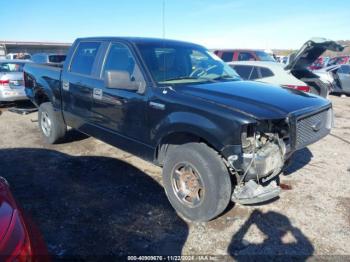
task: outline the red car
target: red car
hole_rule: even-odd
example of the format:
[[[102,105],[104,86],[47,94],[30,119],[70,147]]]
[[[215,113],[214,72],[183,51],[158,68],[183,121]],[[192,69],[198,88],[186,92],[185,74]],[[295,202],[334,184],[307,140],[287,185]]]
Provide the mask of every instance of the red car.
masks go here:
[[[310,70],[318,70],[324,67],[325,61],[326,60],[322,57],[318,57],[315,62],[311,64],[308,68]]]
[[[226,49],[222,50],[215,50],[214,53],[215,54],[221,58],[224,62],[241,61],[268,61],[275,62],[275,60],[272,56],[265,52],[261,50],[240,49]]]
[[[328,61],[327,66],[338,65],[346,64],[350,63],[350,56],[337,56],[332,58]]]
[[[34,225],[25,219],[17,205],[9,189],[9,186],[6,180],[0,176],[0,261],[12,262],[13,261],[23,262],[32,261],[50,261],[46,247],[46,246]]]

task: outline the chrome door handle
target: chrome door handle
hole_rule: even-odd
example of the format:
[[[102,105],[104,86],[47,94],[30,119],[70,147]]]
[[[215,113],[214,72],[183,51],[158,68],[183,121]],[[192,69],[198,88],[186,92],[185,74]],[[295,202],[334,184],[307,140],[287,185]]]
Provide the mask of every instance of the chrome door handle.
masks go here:
[[[62,89],[66,91],[69,91],[69,82],[63,81],[62,85]]]

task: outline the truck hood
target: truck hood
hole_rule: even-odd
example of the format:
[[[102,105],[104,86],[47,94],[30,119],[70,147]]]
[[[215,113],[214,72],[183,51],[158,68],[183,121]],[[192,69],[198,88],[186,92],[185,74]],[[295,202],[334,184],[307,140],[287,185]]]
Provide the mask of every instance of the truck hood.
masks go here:
[[[212,103],[246,115],[257,120],[270,119],[279,119],[287,117],[290,113],[303,110],[319,108],[331,105],[329,101],[320,97],[310,94],[305,93],[300,91],[267,84],[250,81],[232,81],[228,82],[220,82],[204,84],[192,84],[177,86],[175,90],[186,95],[190,95],[197,99]]]
[[[311,65],[320,56],[327,50],[338,52],[343,51],[344,47],[334,41],[324,38],[313,38],[304,43],[297,53],[291,55],[288,65],[284,68],[287,70],[304,69]]]

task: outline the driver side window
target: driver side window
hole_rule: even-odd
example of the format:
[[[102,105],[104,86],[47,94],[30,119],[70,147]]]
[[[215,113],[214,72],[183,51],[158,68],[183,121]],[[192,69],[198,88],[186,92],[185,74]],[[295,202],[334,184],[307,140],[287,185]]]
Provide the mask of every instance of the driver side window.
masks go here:
[[[128,72],[131,76],[133,76],[135,71],[136,63],[128,47],[123,44],[119,43],[116,43],[111,45],[105,62],[102,74],[102,77],[104,77],[106,71],[109,70],[124,71]]]

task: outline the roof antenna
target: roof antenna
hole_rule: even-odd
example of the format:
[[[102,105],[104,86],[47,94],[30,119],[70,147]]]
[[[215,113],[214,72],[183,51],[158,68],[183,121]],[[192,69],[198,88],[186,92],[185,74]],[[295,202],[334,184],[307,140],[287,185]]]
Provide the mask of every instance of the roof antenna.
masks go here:
[[[165,3],[166,5],[165,1],[167,0],[163,0],[162,3],[162,32],[163,44],[163,48],[165,48]],[[166,58],[164,55],[163,59],[162,64],[163,62],[163,70],[165,67],[165,62]],[[163,71],[163,78],[165,81],[166,77],[166,73],[164,69]]]
[[[163,0],[162,3],[162,36],[164,40],[165,38],[165,33],[166,35],[165,26],[165,7],[166,3],[164,2],[167,0]]]

